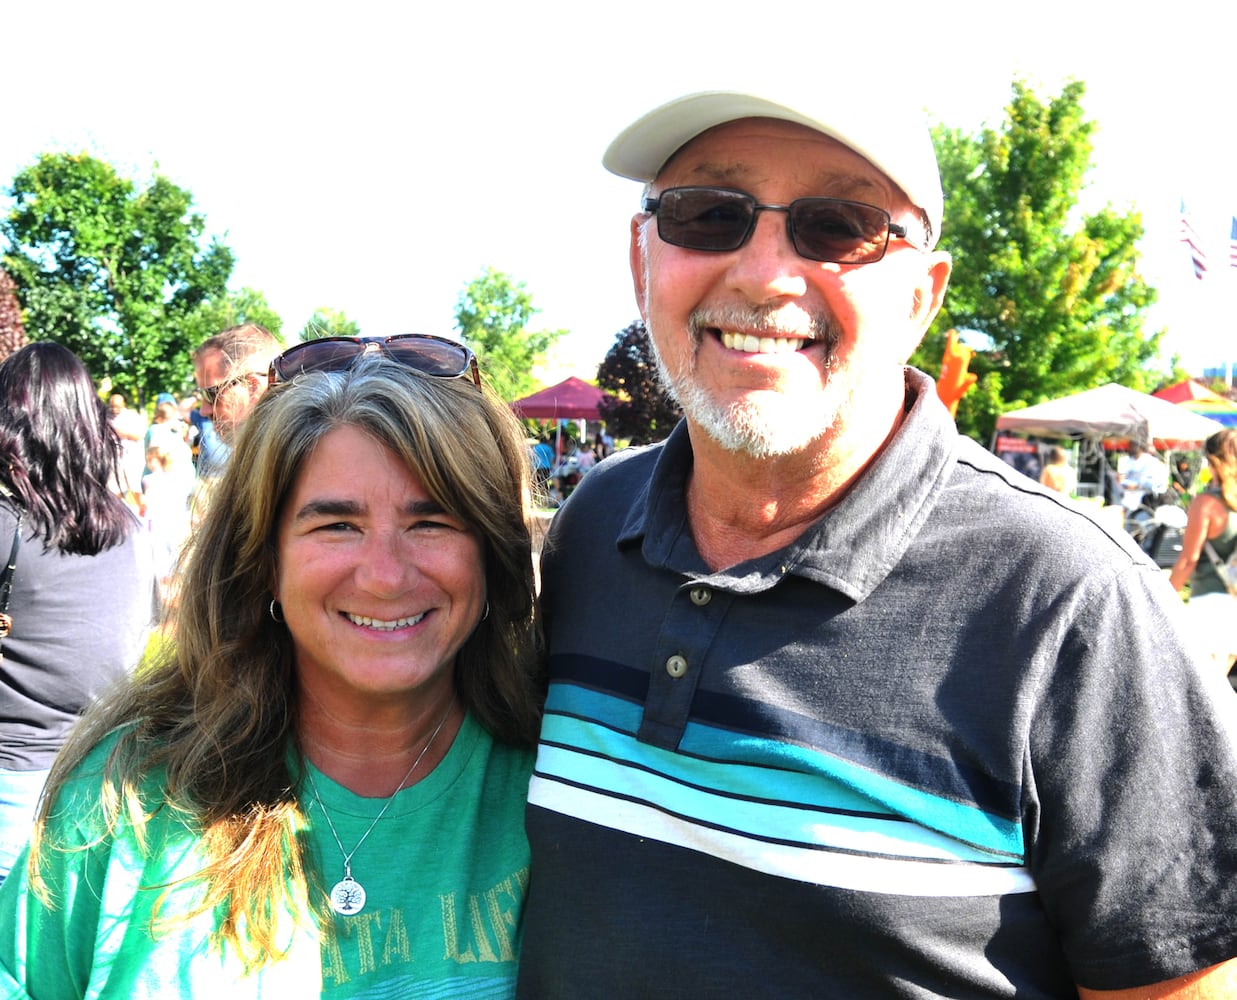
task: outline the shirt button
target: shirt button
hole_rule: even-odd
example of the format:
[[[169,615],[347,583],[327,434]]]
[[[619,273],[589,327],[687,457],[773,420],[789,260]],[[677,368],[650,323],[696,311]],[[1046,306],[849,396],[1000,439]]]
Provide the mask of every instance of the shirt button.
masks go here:
[[[712,593],[707,587],[700,586],[691,588],[689,596],[693,604],[699,607],[707,605],[711,600]]]
[[[676,679],[683,677],[687,671],[687,660],[682,656],[677,654],[668,658],[665,665],[666,671],[669,676]]]

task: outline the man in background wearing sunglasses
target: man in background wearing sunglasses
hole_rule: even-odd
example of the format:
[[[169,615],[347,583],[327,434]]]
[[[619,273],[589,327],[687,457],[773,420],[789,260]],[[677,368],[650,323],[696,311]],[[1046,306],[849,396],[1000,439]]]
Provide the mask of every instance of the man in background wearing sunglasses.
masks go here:
[[[232,327],[212,336],[199,345],[193,357],[202,417],[212,420],[215,431],[224,444],[230,448],[238,430],[268,386],[267,376],[270,363],[281,350],[281,343],[274,335],[259,325],[248,323]],[[221,470],[204,470],[213,475]]]
[[[686,414],[664,445],[630,451],[597,466],[555,518],[541,564],[551,683],[527,819],[533,855],[519,994],[529,1000],[590,997],[1234,997],[1237,980],[1237,755],[1232,691],[1197,665],[1178,627],[1180,607],[1157,568],[1131,546],[957,433],[929,378],[904,365],[940,309],[952,263],[936,246],[944,212],[936,159],[923,121],[877,105],[862,83],[779,100],[741,93],[701,93],[669,102],[635,122],[610,145],[603,162],[614,173],[647,183],[631,232],[631,272],[662,375]]]

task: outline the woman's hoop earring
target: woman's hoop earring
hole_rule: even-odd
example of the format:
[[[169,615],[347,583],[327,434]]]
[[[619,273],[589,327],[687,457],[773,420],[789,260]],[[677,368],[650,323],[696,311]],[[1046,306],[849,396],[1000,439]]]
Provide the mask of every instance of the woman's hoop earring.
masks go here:
[[[487,599],[485,603],[483,614],[480,619],[478,624],[488,619],[490,612],[490,605]]]
[[[275,599],[272,599],[268,609],[271,619],[278,624],[282,624],[286,621],[282,614],[282,610]]]

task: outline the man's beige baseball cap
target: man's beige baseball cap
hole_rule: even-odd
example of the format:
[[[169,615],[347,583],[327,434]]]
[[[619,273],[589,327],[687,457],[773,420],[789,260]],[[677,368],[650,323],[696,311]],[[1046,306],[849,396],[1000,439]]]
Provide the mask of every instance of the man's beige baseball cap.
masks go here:
[[[901,188],[913,204],[923,211],[931,227],[930,242],[933,246],[939,237],[943,212],[943,197],[937,161],[928,126],[921,112],[896,106],[881,96],[835,87],[790,100],[741,91],[713,90],[689,94],[660,105],[625,128],[610,144],[601,161],[609,171],[623,177],[646,182],[654,180],[667,161],[688,142],[712,127],[745,118],[772,118],[800,124],[836,140],[863,156]]]

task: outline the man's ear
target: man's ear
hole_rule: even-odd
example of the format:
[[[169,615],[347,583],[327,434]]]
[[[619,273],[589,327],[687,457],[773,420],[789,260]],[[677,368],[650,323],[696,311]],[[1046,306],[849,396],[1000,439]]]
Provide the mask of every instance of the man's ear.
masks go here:
[[[948,252],[938,250],[926,254],[927,266],[922,279],[915,290],[913,316],[914,320],[926,332],[942,306],[952,270],[952,259]]]
[[[267,376],[256,372],[248,372],[245,378],[251,400],[256,400],[264,392],[267,387]]]
[[[947,252],[938,250],[924,254],[926,266],[913,290],[909,329],[911,342],[905,345],[904,355],[907,360],[918,347],[942,307],[952,268],[952,259]]]
[[[646,323],[648,318],[645,309],[648,278],[647,257],[644,232],[644,228],[650,217],[645,213],[638,213],[631,218],[630,225],[629,263],[632,276],[634,290],[641,317]]]

